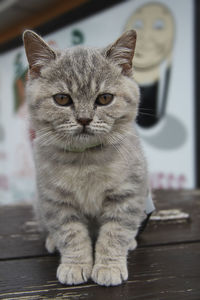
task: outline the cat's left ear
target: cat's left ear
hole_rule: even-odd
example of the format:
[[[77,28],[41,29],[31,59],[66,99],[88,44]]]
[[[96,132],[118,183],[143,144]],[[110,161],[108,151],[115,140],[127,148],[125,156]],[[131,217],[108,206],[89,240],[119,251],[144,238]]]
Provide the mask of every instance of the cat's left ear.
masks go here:
[[[23,38],[25,50],[28,62],[29,62],[29,67],[30,73],[33,77],[37,77],[40,75],[40,71],[43,66],[47,65],[50,61],[55,59],[56,58],[56,54],[55,53],[42,38],[33,31],[29,30],[26,30],[23,34]]]
[[[112,60],[115,64],[119,65],[122,69],[122,74],[123,74],[127,76],[131,76],[132,74],[132,62],[134,54],[136,43],[136,31],[134,30],[130,30],[126,32],[117,40],[117,41],[106,49],[106,57]]]

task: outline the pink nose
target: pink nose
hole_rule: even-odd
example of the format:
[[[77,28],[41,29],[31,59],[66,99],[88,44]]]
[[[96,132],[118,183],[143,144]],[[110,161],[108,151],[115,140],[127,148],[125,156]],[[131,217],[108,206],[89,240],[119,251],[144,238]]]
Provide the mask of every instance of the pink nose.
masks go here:
[[[92,120],[93,119],[87,118],[80,118],[76,120],[78,121],[77,122],[82,125],[84,126],[89,125]]]

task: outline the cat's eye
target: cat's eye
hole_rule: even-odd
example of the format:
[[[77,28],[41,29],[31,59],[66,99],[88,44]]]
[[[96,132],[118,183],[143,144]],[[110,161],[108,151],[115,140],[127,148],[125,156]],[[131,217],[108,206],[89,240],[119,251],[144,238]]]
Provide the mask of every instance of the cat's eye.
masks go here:
[[[53,95],[53,98],[56,103],[57,104],[61,106],[70,106],[73,102],[71,96],[67,94],[57,94]]]
[[[98,96],[95,103],[96,103],[96,104],[101,106],[110,104],[112,101],[114,96],[112,94],[106,93],[104,94],[102,94]]]

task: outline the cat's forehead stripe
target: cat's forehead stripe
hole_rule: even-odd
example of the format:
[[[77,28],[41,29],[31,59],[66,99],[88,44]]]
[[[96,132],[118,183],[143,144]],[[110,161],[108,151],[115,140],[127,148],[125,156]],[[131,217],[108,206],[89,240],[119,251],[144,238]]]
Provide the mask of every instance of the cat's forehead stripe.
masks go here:
[[[99,89],[103,90],[105,87],[105,81],[105,77],[101,75],[106,71],[105,61],[101,54],[94,50],[88,49],[77,49],[71,53],[67,53],[63,55],[60,62],[61,68],[60,67],[61,75],[61,80],[63,76],[65,81],[68,87],[70,92],[75,93],[81,92],[80,89],[85,90],[90,90],[90,92],[94,93],[98,92]],[[62,74],[65,73],[65,76]]]
[[[102,81],[100,84],[100,85],[99,89],[102,93],[105,89],[106,84],[105,81]]]
[[[78,85],[76,81],[72,81],[70,87],[69,88],[71,92],[71,93],[76,94],[78,91]]]
[[[95,93],[96,91],[96,89],[97,85],[95,80],[93,79],[91,79],[90,87],[92,92]]]

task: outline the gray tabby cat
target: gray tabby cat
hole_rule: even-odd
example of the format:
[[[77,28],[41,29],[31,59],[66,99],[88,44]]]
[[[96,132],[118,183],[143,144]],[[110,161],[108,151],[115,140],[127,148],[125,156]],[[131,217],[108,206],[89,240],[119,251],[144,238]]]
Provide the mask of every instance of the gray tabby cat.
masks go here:
[[[136,118],[139,99],[139,89],[132,76],[132,62],[136,41],[136,32],[131,30],[123,34],[116,42],[104,49],[89,48],[80,46],[62,51],[52,49],[34,32],[27,30],[24,34],[24,43],[29,65],[29,75],[26,94],[30,112],[32,126],[36,133],[34,148],[38,194],[37,212],[48,234],[46,245],[47,250],[51,253],[57,249],[61,256],[61,261],[57,271],[58,280],[64,284],[79,284],[85,282],[90,278],[95,282],[101,285],[117,285],[128,278],[127,263],[128,250],[136,248],[136,237],[140,223],[145,217],[145,203],[148,193],[148,186],[146,162],[142,151],[137,133],[132,122]]]

